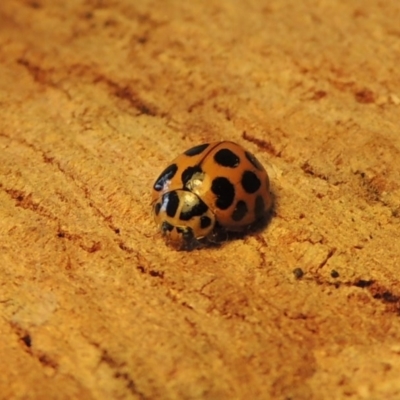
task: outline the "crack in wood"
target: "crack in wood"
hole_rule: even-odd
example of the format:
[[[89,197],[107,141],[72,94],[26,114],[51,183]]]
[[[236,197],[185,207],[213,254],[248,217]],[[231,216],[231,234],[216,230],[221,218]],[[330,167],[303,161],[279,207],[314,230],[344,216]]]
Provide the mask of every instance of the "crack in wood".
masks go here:
[[[249,134],[245,131],[243,131],[242,136],[243,139],[254,144],[259,148],[277,157],[281,157],[281,151],[277,151],[270,141],[265,141],[267,140],[257,138]]]

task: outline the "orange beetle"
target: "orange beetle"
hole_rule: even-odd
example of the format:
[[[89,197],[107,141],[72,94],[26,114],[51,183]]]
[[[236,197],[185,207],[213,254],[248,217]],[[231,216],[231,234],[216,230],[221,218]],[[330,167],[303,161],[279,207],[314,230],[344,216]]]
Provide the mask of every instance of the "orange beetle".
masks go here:
[[[217,228],[228,231],[242,231],[265,216],[271,208],[272,204],[268,174],[260,162],[252,154],[236,143],[228,141],[201,144],[190,149],[172,161],[170,165],[162,172],[153,185],[152,204],[154,217],[163,235],[167,237],[169,242],[181,248],[193,248],[206,238],[210,239]]]

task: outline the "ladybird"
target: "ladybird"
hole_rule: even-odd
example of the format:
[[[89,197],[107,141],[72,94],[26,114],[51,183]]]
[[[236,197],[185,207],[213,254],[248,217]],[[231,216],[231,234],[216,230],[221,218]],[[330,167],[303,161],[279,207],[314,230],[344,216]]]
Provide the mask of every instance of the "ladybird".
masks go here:
[[[256,157],[238,144],[228,141],[201,144],[191,148],[173,160],[158,177],[153,185],[152,198],[152,207],[155,221],[168,241],[176,247],[188,249],[205,242],[212,240],[218,230],[241,232],[261,219],[266,216],[272,205],[272,199],[268,174]]]

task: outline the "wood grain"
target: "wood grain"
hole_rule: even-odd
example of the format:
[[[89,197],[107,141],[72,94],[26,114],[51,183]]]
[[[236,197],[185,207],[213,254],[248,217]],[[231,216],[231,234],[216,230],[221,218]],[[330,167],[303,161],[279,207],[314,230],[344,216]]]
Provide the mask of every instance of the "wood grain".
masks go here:
[[[0,241],[0,399],[400,399],[400,246],[400,87],[399,2],[393,1],[276,0],[216,1],[98,1],[2,0],[0,4]],[[166,246],[153,222],[149,203],[152,182],[173,157],[197,143],[224,139],[235,140],[257,155],[269,171],[275,200],[274,216],[265,231],[227,242],[219,248],[178,252]]]

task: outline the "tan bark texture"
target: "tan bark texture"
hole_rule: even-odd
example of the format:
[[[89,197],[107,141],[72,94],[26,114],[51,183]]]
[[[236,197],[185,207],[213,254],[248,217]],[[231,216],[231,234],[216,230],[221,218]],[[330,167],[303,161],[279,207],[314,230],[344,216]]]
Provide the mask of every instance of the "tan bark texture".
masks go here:
[[[349,399],[400,400],[400,2],[371,0],[190,0],[0,0],[0,399],[246,399],[319,400]],[[272,218],[266,229],[224,242],[221,246],[185,252],[167,246],[153,220],[150,205],[152,182],[174,157],[196,144],[220,140],[234,140],[256,155],[269,172],[275,204]]]

